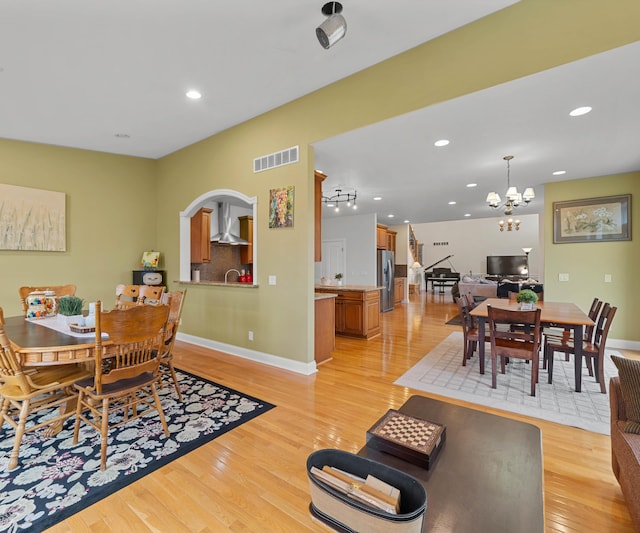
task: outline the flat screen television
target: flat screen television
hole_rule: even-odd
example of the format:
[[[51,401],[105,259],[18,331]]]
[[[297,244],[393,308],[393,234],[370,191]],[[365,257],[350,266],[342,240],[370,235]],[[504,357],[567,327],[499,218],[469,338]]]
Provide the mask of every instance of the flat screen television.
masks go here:
[[[527,257],[524,255],[520,255],[516,256],[487,256],[487,274],[497,276],[519,276],[524,275],[523,270],[526,271]]]

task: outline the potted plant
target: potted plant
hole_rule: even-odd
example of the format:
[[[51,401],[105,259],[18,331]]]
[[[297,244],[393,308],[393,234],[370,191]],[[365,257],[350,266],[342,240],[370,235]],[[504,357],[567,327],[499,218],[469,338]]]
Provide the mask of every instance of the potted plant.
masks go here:
[[[84,302],[82,298],[75,296],[63,296],[58,298],[57,305],[58,319],[66,324],[73,323],[79,323],[82,318],[83,320],[82,310]]]
[[[538,300],[537,294],[533,290],[529,289],[522,289],[517,295],[516,300],[520,305],[520,310],[532,310],[534,305]]]
[[[337,285],[342,285],[342,280],[343,276],[342,273],[336,273],[335,276],[335,280],[336,278]]]

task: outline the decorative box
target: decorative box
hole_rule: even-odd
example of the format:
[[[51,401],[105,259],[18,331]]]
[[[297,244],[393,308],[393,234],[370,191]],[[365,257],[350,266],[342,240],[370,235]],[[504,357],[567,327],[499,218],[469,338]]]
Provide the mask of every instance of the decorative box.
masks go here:
[[[395,410],[390,410],[367,431],[366,437],[367,441],[366,446],[373,449],[385,452],[422,467],[429,469],[443,445],[446,437],[446,426],[404,414]]]
[[[418,533],[422,532],[427,504],[427,495],[422,483],[410,475],[372,460],[339,450],[326,449],[314,452],[307,459],[307,468],[311,497],[310,509],[312,516],[328,526],[341,532],[352,533],[358,532],[377,533]],[[321,469],[325,466],[330,466],[364,479],[370,475],[398,489],[400,493],[400,508],[397,514],[375,509],[356,500],[314,477],[311,473],[313,467]]]

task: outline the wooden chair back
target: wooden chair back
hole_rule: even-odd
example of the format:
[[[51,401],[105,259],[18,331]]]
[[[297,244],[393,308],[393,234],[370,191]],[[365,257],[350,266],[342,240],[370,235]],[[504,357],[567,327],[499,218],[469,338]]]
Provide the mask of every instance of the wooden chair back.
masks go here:
[[[76,286],[72,284],[56,286],[24,286],[19,288],[19,293],[23,310],[24,316],[27,316],[28,308],[27,302],[26,300],[30,293],[38,291],[51,291],[55,292],[56,297],[65,296],[74,296],[76,292]]]
[[[169,305],[140,305],[125,309],[115,309],[109,312],[101,312],[101,302],[96,302],[95,389],[98,394],[102,394],[102,390],[105,385],[125,379],[133,378],[148,372],[158,375],[159,357],[163,350],[166,327],[169,314]],[[102,332],[109,335],[109,344],[103,345]]]
[[[504,309],[488,306],[488,321],[492,352],[502,357],[511,357],[532,360],[534,352],[538,354],[541,338],[540,318],[541,309],[537,308],[528,311]]]
[[[28,378],[25,374],[18,358],[13,350],[9,339],[4,328],[4,321],[0,320],[0,381],[4,386],[13,387],[18,391],[19,390],[22,394],[27,395],[34,390],[33,386]],[[0,307],[0,316],[3,316],[3,312]]]
[[[597,350],[603,354],[608,335],[612,322],[617,310],[617,307],[612,307],[609,303],[605,303],[602,307],[601,312],[596,324],[592,344]],[[586,337],[585,335],[585,340],[589,340]]]
[[[147,304],[156,305],[161,303],[165,288],[164,286],[141,285],[139,288],[139,293],[138,298],[136,302],[138,305]]]
[[[603,302],[598,299],[599,298],[594,298],[588,313],[589,318],[595,322],[597,321],[598,314],[602,308]],[[594,336],[595,325],[585,327],[583,338],[585,341],[590,342],[593,340]]]

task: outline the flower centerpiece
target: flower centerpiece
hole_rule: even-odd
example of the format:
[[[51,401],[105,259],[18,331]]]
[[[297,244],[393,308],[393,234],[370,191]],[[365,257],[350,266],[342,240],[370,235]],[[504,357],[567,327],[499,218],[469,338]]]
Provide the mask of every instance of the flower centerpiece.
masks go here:
[[[538,302],[538,296],[533,290],[529,289],[522,289],[517,295],[516,300],[520,305],[520,310],[532,310],[533,308],[534,304]]]
[[[66,324],[83,322],[82,310],[84,302],[82,298],[75,296],[63,296],[59,298],[58,297],[57,306],[58,319]]]

